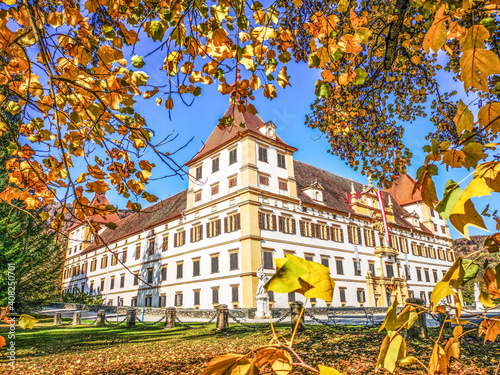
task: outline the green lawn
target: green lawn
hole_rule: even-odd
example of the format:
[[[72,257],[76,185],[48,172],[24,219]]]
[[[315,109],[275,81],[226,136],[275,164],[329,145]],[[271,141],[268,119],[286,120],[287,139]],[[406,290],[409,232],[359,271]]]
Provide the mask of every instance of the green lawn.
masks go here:
[[[244,353],[269,342],[271,335],[267,325],[258,331],[251,330],[234,324],[225,332],[215,332],[215,324],[199,330],[190,330],[181,327],[165,330],[162,323],[152,327],[146,327],[140,324],[134,329],[109,327],[67,326],[52,326],[52,317],[38,316],[39,321],[33,330],[16,330],[17,365],[11,374],[194,374],[200,374],[212,357],[229,352]],[[326,327],[309,325],[306,333],[298,337],[295,347],[306,362],[315,366],[319,364],[329,365],[337,368],[346,374],[373,374],[378,354],[378,348],[384,336],[374,328],[356,327]],[[462,340],[461,360],[452,362],[451,374],[493,374],[500,358],[500,344],[485,344],[473,333]],[[409,354],[415,355],[428,361],[433,343],[430,339],[409,344]],[[397,369],[397,374],[424,374],[415,365],[404,369]],[[280,326],[277,331],[285,337],[290,337],[290,329],[286,326]],[[0,371],[10,371],[5,357],[0,358]],[[6,325],[0,324],[0,335],[6,336]],[[437,330],[431,329],[431,336],[437,335]],[[447,338],[452,332],[446,332]]]

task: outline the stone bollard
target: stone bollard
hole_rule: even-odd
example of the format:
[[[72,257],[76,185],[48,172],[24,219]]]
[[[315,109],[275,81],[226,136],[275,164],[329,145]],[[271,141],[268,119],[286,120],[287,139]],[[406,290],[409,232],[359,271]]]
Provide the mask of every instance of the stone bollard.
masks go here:
[[[228,306],[224,304],[222,304],[217,306],[217,319],[216,330],[218,331],[223,330],[229,328],[229,324],[228,321],[229,315]]]
[[[99,310],[97,314],[96,324],[96,327],[104,326],[105,324],[105,310]]]
[[[428,332],[426,322],[426,313],[421,313],[416,321],[410,329],[408,329],[408,333],[407,335],[408,339],[424,339],[428,337]],[[407,305],[408,304],[424,306],[425,308],[425,302],[421,299],[415,298],[411,298],[406,301]],[[417,312],[421,311],[419,308]]]
[[[59,325],[63,323],[61,317],[61,312],[56,312],[54,316],[53,326],[54,325]]]
[[[126,319],[126,328],[135,328],[136,322],[136,309],[134,308],[130,308],[127,310]]]
[[[81,325],[81,311],[75,311],[73,315],[73,320],[72,325],[74,326]]]
[[[303,302],[293,302],[290,304],[291,322],[291,327],[292,331],[293,331],[297,323],[303,306]],[[303,314],[297,328],[297,332],[304,331],[305,331],[305,325],[304,314]]]
[[[176,308],[174,307],[168,307],[165,311],[165,329],[171,328],[175,328],[176,320]]]

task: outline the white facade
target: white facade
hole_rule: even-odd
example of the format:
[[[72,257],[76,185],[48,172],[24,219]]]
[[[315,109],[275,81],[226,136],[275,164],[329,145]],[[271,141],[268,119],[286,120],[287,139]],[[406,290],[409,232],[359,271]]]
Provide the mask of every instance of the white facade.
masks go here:
[[[428,303],[433,286],[449,268],[455,258],[449,248],[450,242],[446,222],[435,217],[439,231],[427,230],[417,221],[425,217],[423,204],[416,203],[405,210],[398,206],[396,211],[408,214],[406,219],[389,220],[390,233],[397,240],[393,250],[380,243],[380,231],[374,231],[375,216],[369,216],[380,211],[372,198],[373,188],[364,189],[357,183],[356,193],[361,194],[358,201],[345,205],[343,200],[334,201],[334,192],[349,199],[345,188],[334,188],[334,182],[345,184],[346,180],[293,160],[294,149],[265,132],[252,130],[248,124],[249,131],[232,138],[227,136],[228,141],[200,154],[187,164],[193,177],[187,190],[162,202],[178,204],[161,218],[145,228],[144,223],[155,211],[156,204],[148,213],[135,214],[117,222],[117,232],[108,229],[102,234],[109,248],[91,243],[82,225],[71,230],[63,279],[63,289],[68,290],[77,289],[102,294],[106,303],[139,306],[172,306],[207,309],[223,304],[236,308],[255,307],[256,270],[263,263],[269,276],[274,273],[274,259],[283,257],[288,253],[328,265],[336,286],[332,306],[386,306],[399,293],[399,298],[424,297]],[[276,295],[270,297],[275,307],[286,307],[291,300],[305,300],[299,295]],[[309,301],[307,305],[324,306],[325,301]],[[399,238],[408,242],[406,254]],[[356,237],[356,233],[362,233],[361,244]],[[341,242],[337,230],[341,228],[343,237]],[[138,246],[140,250],[139,258],[135,257]],[[446,227],[446,233],[439,233],[442,227]],[[366,236],[376,240],[371,244]],[[354,265],[359,259],[359,271]],[[112,261],[115,253],[119,261]],[[406,266],[411,277],[406,277]],[[122,226],[128,230],[120,232]]]

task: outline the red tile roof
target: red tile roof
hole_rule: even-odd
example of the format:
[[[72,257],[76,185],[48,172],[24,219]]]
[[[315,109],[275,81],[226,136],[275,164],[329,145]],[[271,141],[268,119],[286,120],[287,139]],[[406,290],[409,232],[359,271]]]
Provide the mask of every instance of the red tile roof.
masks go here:
[[[294,161],[294,171],[297,184],[298,196],[303,202],[311,204],[318,204],[300,190],[309,185],[317,179],[324,189],[323,192],[323,202],[326,207],[347,214],[354,214],[355,212],[350,205],[351,185],[352,184],[356,192],[361,192],[367,187],[362,184],[323,170],[302,162]],[[415,227],[409,222],[402,217],[409,213],[392,197],[393,208],[396,224],[405,228],[423,231],[427,233],[432,234],[426,227],[422,225],[418,228]],[[389,207],[389,192],[382,192],[385,207]]]
[[[219,147],[228,143],[247,132],[251,132],[260,136],[265,137],[259,130],[259,128],[266,124],[257,114],[251,114],[249,110],[241,113],[240,108],[245,106],[231,105],[225,113],[223,117],[232,117],[234,121],[233,125],[229,127],[220,126],[216,126],[202,148],[195,157],[190,160],[187,165],[191,164],[215,150]],[[297,151],[297,149],[285,143],[280,137],[276,135],[276,138],[273,140],[266,137],[267,140],[275,141],[277,143],[292,149]],[[244,127],[240,126],[243,122]]]
[[[110,244],[129,236],[144,231],[176,217],[180,217],[186,207],[187,199],[187,189],[177,194],[151,206],[146,208],[140,212],[131,215],[117,222],[117,227],[113,230],[108,228],[101,234],[101,238],[105,243]],[[93,244],[81,252],[86,253],[104,246],[101,242],[99,245]]]
[[[420,191],[418,189],[413,195],[412,193],[414,186],[416,182],[412,177],[406,174],[400,176],[398,180],[393,184],[391,188],[385,190],[392,194],[397,200],[400,205],[406,205],[414,203],[423,201]]]
[[[116,222],[120,220],[119,216],[115,213],[109,213],[104,215],[104,216],[100,214],[101,210],[98,210],[98,206],[102,205],[107,206],[111,205],[105,194],[95,194],[92,200],[89,204],[89,207],[97,207],[93,211],[92,215],[88,216],[88,219],[92,222],[96,222],[106,224],[104,223]],[[68,230],[68,232],[71,231],[84,224],[84,222],[77,220]]]

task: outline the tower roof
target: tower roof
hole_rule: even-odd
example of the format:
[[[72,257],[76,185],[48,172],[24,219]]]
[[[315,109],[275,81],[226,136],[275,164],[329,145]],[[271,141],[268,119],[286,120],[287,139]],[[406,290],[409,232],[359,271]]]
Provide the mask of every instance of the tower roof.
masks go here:
[[[104,224],[112,222],[115,223],[120,220],[119,216],[115,212],[109,213],[102,215],[101,212],[105,211],[105,208],[100,208],[100,206],[107,206],[111,205],[105,194],[98,194],[96,193],[93,198],[89,205],[92,209],[92,214],[88,216],[88,219],[93,222],[103,223]],[[85,223],[79,220],[78,219],[67,231],[71,231],[75,229]]]
[[[260,116],[251,112],[254,106],[238,105],[233,104],[229,106],[223,117],[231,117],[234,121],[232,126],[225,126],[218,124],[214,129],[202,148],[186,165],[191,164],[215,150],[239,137],[243,136],[245,133],[250,132],[286,147],[296,151],[297,149],[285,143],[280,137],[276,135],[275,139],[268,138],[258,130],[266,124],[260,117]],[[244,124],[244,126],[240,126],[240,124]]]

